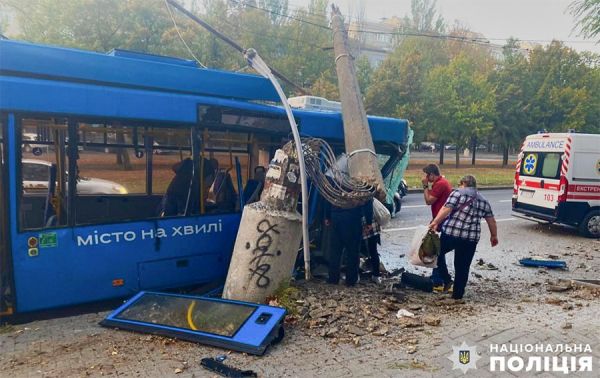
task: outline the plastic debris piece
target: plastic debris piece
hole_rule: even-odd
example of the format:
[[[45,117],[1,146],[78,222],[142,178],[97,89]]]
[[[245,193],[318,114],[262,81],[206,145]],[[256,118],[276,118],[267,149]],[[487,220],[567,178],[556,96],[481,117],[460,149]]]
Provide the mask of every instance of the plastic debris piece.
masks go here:
[[[416,316],[411,312],[405,309],[401,309],[397,312],[396,317],[399,318],[408,317],[413,318]]]
[[[257,377],[256,371],[248,370],[242,370],[232,367],[226,365],[218,361],[213,358],[203,358],[201,361],[201,365],[206,369],[214,372],[222,376],[227,377],[236,377],[234,378],[243,377]]]
[[[546,260],[526,258],[519,260],[519,263],[524,266],[531,267],[544,267],[554,269],[567,269],[567,265],[565,261],[559,260]]]

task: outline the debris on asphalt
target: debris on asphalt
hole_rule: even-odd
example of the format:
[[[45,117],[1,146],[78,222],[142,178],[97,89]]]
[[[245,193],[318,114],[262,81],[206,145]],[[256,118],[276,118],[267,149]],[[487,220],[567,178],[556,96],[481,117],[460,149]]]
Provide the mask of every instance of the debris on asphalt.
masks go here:
[[[433,326],[439,326],[441,322],[441,320],[439,317],[431,315],[428,315],[423,318],[423,322],[428,325]]]
[[[564,299],[553,297],[549,297],[545,299],[545,303],[555,305],[561,305],[567,301]]]
[[[478,259],[476,265],[474,266],[478,269],[485,270],[499,270],[498,267],[497,267],[491,263],[486,263],[482,258]]]
[[[201,361],[201,366],[208,370],[216,373],[222,376],[227,377],[257,377],[256,372],[249,370],[243,370],[226,365],[224,363],[220,362],[213,358],[203,358]]]
[[[571,283],[566,282],[568,283],[561,284],[557,282],[548,282],[546,285],[546,290],[550,292],[564,292],[570,290],[572,287]]]
[[[400,309],[396,314],[396,317],[399,318],[407,317],[414,318],[415,316],[413,313],[408,311],[404,309]]]

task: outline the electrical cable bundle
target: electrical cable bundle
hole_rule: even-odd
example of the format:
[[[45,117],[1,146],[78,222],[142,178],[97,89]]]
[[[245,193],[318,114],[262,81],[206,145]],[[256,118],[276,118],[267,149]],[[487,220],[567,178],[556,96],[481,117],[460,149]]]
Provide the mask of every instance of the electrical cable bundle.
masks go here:
[[[337,207],[344,208],[352,208],[363,204],[374,196],[376,189],[374,186],[358,180],[349,176],[348,169],[348,159],[344,153],[340,158],[336,158],[335,154],[331,148],[324,140],[317,138],[302,138],[302,143],[306,172],[312,183],[326,200]]]

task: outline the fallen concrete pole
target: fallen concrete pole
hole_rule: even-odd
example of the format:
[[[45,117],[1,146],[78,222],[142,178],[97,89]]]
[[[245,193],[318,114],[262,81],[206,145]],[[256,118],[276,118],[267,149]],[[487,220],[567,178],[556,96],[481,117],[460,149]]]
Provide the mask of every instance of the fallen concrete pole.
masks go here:
[[[385,188],[379,167],[358,82],[355,71],[354,62],[349,50],[344,22],[338,8],[332,4],[332,23],[335,60],[342,111],[345,145],[347,155],[350,176],[371,185],[377,189],[379,197],[385,198]]]
[[[265,185],[259,202],[245,206],[243,212],[223,293],[223,298],[259,303],[263,303],[267,297],[273,295],[280,285],[290,280],[302,237],[302,225],[301,216],[297,211],[298,198],[300,190],[300,175],[297,155],[293,143],[288,143],[282,150],[278,150],[270,164],[266,176]]]

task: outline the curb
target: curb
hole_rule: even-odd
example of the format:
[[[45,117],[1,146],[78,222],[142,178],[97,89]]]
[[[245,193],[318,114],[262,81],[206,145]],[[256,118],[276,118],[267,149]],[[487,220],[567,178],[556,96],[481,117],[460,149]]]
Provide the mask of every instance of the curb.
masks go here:
[[[477,189],[480,191],[493,190],[512,189],[514,189],[513,188],[512,184],[511,186],[492,186],[478,187]],[[410,194],[415,193],[423,193],[424,189],[414,188],[412,189],[408,189],[408,193]]]

